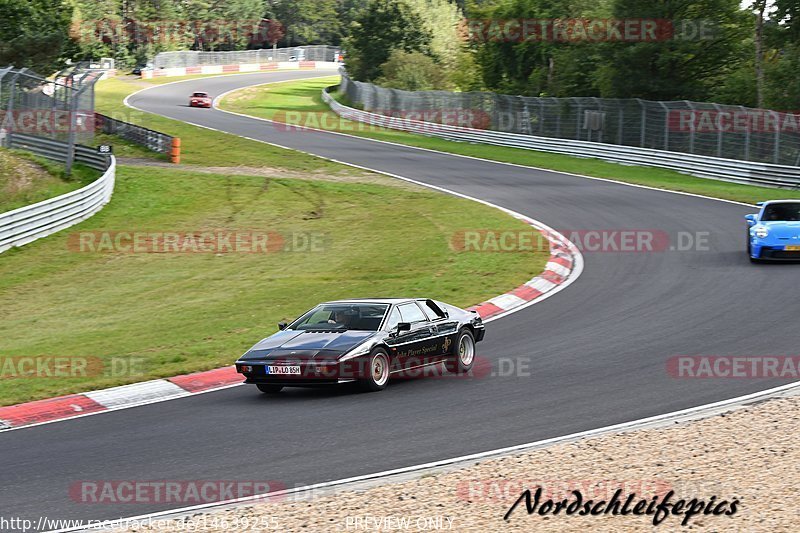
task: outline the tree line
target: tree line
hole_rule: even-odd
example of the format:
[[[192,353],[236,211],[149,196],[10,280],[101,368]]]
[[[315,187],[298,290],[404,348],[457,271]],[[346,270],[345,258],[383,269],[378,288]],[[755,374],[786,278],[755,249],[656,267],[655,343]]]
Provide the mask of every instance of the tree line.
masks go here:
[[[356,79],[408,90],[490,91],[528,96],[632,98],[705,101],[788,110],[800,110],[800,0],[752,0],[744,6],[739,0],[225,0],[0,0],[0,64],[12,64],[50,73],[68,61],[114,57],[120,65],[142,64],[156,53],[169,50],[233,50],[326,43],[343,47],[348,72]]]

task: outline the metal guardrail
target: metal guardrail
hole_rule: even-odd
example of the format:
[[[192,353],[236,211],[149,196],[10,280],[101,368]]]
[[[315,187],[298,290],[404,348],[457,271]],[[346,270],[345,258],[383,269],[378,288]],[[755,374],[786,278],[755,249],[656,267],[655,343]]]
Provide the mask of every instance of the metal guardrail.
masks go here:
[[[77,145],[74,159],[104,172],[102,176],[90,184],[82,188],[51,199],[0,214],[0,253],[14,247],[22,246],[40,238],[45,237],[85,220],[100,210],[110,199],[114,188],[116,165],[115,157],[100,155],[93,148]],[[50,159],[65,161],[68,155],[68,145],[62,142],[18,134],[13,137],[12,147],[26,149]]]
[[[66,162],[69,151],[69,146],[66,142],[30,135],[17,133],[8,139],[6,144],[8,148],[20,149],[26,150],[46,158],[61,162]],[[96,149],[81,145],[76,145],[75,148],[74,160],[84,164],[96,170],[104,171],[109,165],[109,156],[98,153]]]
[[[163,133],[139,126],[115,119],[99,113],[95,113],[95,118],[96,128],[100,130],[104,133],[115,135],[155,152],[169,154],[172,147],[173,137]]]
[[[567,139],[562,139],[478,129],[427,122],[372,113],[348,107],[336,101],[328,92],[336,87],[330,87],[322,91],[322,97],[335,113],[343,118],[389,129],[394,129],[461,142],[478,143],[548,152],[588,158],[594,158],[617,163],[665,168],[696,176],[740,183],[778,188],[800,188],[800,167],[721,158],[637,147]]]

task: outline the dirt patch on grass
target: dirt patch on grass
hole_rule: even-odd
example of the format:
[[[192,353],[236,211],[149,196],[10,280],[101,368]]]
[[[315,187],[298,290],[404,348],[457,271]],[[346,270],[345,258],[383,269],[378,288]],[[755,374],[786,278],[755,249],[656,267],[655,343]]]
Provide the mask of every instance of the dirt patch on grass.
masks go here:
[[[44,181],[51,182],[56,180],[45,168],[31,161],[5,150],[0,150],[0,188],[1,196],[6,197],[12,197],[21,195],[32,190],[40,183]]]
[[[239,166],[234,167],[187,165],[178,165],[163,161],[140,158],[121,158],[117,158],[119,165],[167,168],[173,170],[177,170],[211,174],[254,176],[287,179],[310,180],[372,184],[376,184],[418,191],[427,189],[425,187],[401,180],[375,173],[350,169],[340,172],[331,172],[327,170],[321,170],[309,172],[299,172],[271,167],[261,167]]]

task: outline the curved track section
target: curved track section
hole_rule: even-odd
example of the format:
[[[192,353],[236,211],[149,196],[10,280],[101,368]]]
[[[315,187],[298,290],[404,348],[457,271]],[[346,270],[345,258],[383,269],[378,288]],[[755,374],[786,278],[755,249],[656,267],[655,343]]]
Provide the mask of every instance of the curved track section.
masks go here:
[[[399,175],[486,200],[530,216],[559,230],[654,229],[671,234],[709,232],[710,251],[643,253],[584,253],[585,272],[573,285],[555,297],[491,323],[480,354],[492,360],[530,358],[531,376],[494,376],[473,380],[431,379],[396,382],[381,394],[355,394],[348,390],[288,390],[278,397],[266,398],[250,387],[238,387],[163,403],[0,434],[0,501],[17,516],[109,519],[158,511],[182,505],[85,505],[71,500],[67,489],[78,480],[190,480],[205,479],[278,480],[286,486],[304,485],[438,460],[568,434],[714,402],[786,383],[773,380],[674,379],[666,371],[666,359],[677,354],[796,354],[800,334],[787,317],[797,313],[796,265],[752,266],[743,252],[745,229],[742,218],[752,207],[454,156],[327,133],[278,131],[271,123],[222,112],[185,108],[186,94],[199,88],[215,96],[240,87],[271,81],[319,75],[315,73],[278,73],[210,78],[160,86],[130,97],[130,105],[161,115]]]

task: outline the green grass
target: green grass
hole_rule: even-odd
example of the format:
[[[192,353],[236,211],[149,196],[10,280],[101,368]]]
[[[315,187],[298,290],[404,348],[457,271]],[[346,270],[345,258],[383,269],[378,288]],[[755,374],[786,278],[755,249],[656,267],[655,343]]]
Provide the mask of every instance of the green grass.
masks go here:
[[[64,165],[32,154],[21,150],[9,150],[0,148],[0,213],[5,212],[29,205],[70,192],[90,183],[100,176],[99,172],[83,165],[79,164],[74,165],[72,175],[67,177],[64,170]]]
[[[338,76],[319,79],[295,81],[244,89],[228,95],[221,103],[221,107],[231,111],[274,120],[285,121],[284,111],[297,111],[310,114],[308,125],[319,127],[327,123],[336,125],[337,130],[359,136],[413,146],[475,157],[596,177],[612,179],[619,181],[749,203],[771,199],[794,198],[800,196],[797,192],[738,184],[690,176],[666,169],[615,164],[596,159],[582,158],[536,151],[456,142],[391,130],[382,130],[366,125],[339,119],[322,100],[320,94],[323,88],[338,83]],[[343,95],[334,95],[341,101]]]
[[[278,321],[293,318],[320,301],[351,296],[426,295],[467,307],[515,287],[542,271],[547,253],[469,253],[451,249],[450,240],[458,231],[471,228],[524,229],[528,227],[497,210],[472,202],[400,183],[386,185],[350,180],[346,182],[205,174],[170,169],[121,166],[113,199],[104,210],[81,224],[27,246],[0,255],[0,357],[50,356],[141,357],[144,374],[129,376],[93,376],[73,378],[17,378],[0,375],[0,405],[229,365],[256,341],[274,332]],[[322,251],[290,251],[262,254],[79,252],[69,249],[70,235],[93,231],[203,231],[211,230],[277,232],[283,235],[317,235],[324,244]]]
[[[132,81],[121,78],[112,78],[98,83],[96,90],[96,108],[98,112],[170,135],[182,138],[181,163],[190,165],[217,166],[277,167],[304,172],[311,171],[321,171],[357,174],[361,172],[345,165],[338,164],[298,152],[199,127],[135,110],[125,107],[122,102],[126,96],[145,87],[156,85],[145,81]]]

